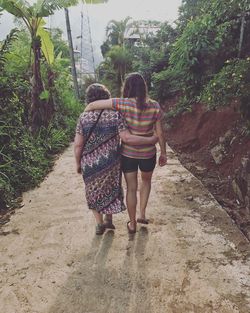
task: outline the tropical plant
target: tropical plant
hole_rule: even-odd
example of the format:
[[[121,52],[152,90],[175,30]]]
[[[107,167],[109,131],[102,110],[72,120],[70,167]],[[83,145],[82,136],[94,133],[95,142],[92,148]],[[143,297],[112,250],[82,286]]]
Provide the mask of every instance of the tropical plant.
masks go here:
[[[29,50],[26,43],[30,41],[27,33],[23,31],[19,31],[18,38],[8,36],[8,40],[2,43],[2,51],[1,56],[4,63],[0,72],[0,92],[1,96],[0,117],[0,211],[7,206],[13,206],[13,199],[23,191],[38,184],[44,177],[53,163],[52,155],[61,151],[72,140],[74,133],[76,120],[82,110],[82,106],[76,100],[73,95],[71,83],[71,76],[68,69],[70,63],[69,59],[62,58],[60,52],[55,59],[51,67],[55,77],[53,90],[54,100],[56,104],[56,112],[46,128],[42,126],[35,135],[31,135],[29,128],[28,111],[30,103],[30,85],[27,76],[27,66],[29,62]],[[41,72],[45,89],[48,90],[46,62],[41,62]],[[46,93],[40,95],[46,98]],[[60,47],[63,44],[58,42]]]
[[[50,117],[48,113],[53,111],[45,100],[40,98],[41,93],[44,92],[44,88],[41,76],[40,62],[41,58],[41,49],[46,59],[49,64],[52,64],[54,59],[54,54],[53,45],[50,39],[49,33],[44,28],[45,23],[42,18],[48,16],[54,13],[54,11],[63,7],[75,4],[79,1],[73,0],[39,0],[34,4],[30,4],[24,0],[0,0],[0,7],[16,17],[22,19],[30,34],[31,38],[31,47],[33,54],[32,74],[31,83],[32,88],[31,97],[31,127],[33,132],[35,132],[43,125],[47,125]]]
[[[214,76],[203,91],[202,96],[202,100],[207,103],[209,107],[213,109],[220,106],[224,106],[230,104],[234,100],[241,103],[240,104],[241,111],[244,117],[250,119],[250,101],[249,103],[250,95],[250,57],[243,60],[236,59],[232,60],[227,60],[224,66],[221,71]]]
[[[112,20],[109,22],[106,28],[106,37],[107,37],[106,41],[102,44],[101,49],[103,56],[105,56],[113,46],[119,46],[124,47],[125,45],[125,38],[126,36],[132,28],[134,24],[131,22],[131,18],[130,17],[126,17],[125,19],[120,21]]]
[[[111,44],[114,45],[124,46],[124,43],[125,37],[128,32],[131,28],[133,24],[129,21],[131,21],[131,17],[126,17],[125,19],[120,21],[112,20],[108,23],[106,30],[106,35]]]
[[[184,30],[188,23],[192,20],[194,20],[202,14],[206,12],[204,9],[204,7],[206,0],[182,0],[182,4],[179,8],[179,17],[177,21],[176,22],[178,30],[180,33]]]
[[[182,95],[180,102],[182,109],[185,108],[185,101],[188,108],[194,101],[199,101],[205,87],[213,77],[222,71],[228,59],[234,59],[240,56],[243,58],[248,56],[250,46],[249,42],[250,18],[250,6],[249,1],[241,0],[232,0],[228,3],[224,1],[215,0],[211,1],[197,0],[185,0],[180,9],[181,14],[177,22],[178,25],[177,30],[179,34],[176,41],[172,45],[170,52],[169,62],[163,71],[153,75],[154,89],[159,92],[157,97],[163,100],[163,96],[170,96],[174,91]]]
[[[126,48],[119,46],[113,46],[109,52],[108,51],[107,57],[110,58],[112,64],[115,71],[116,70],[117,72],[117,76],[118,84],[120,87],[123,83],[126,72],[130,70],[131,64],[131,56],[129,52]]]
[[[138,28],[138,32],[140,35],[140,41],[135,45],[131,46],[132,55],[134,55],[133,62],[133,69],[142,73],[146,80],[150,90],[152,83],[152,76],[156,73],[166,70],[169,65],[170,48],[176,37],[176,31],[166,22],[163,23],[149,20],[150,21],[136,21],[135,24]]]

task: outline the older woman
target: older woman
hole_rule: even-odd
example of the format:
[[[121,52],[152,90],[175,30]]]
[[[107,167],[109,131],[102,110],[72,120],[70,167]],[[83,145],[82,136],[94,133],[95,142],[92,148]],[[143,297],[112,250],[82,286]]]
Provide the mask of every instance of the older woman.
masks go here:
[[[84,112],[80,116],[76,129],[74,148],[76,162],[77,172],[82,173],[85,186],[86,197],[89,209],[91,209],[96,220],[96,234],[99,235],[103,234],[106,228],[115,228],[112,222],[112,214],[125,210],[125,206],[123,200],[123,193],[121,183],[120,146],[120,139],[129,145],[154,144],[157,140],[157,136],[145,137],[133,135],[127,130],[126,123],[119,112],[108,109]],[[110,99],[110,94],[106,87],[100,84],[91,84],[86,91],[86,99],[88,103],[101,99]],[[105,214],[105,221],[103,221],[103,214]]]

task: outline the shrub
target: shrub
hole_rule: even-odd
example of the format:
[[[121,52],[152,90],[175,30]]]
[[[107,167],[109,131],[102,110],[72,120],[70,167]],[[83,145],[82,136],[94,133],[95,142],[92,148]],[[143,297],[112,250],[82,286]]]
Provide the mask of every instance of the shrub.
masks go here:
[[[26,73],[27,69],[26,65],[18,64],[16,76],[14,69],[16,63],[12,61],[18,58],[20,62],[27,61],[25,57],[20,58],[15,54],[21,44],[20,42],[16,42],[13,46],[14,55],[11,50],[6,57],[1,59],[4,66],[4,71],[0,75],[0,92],[1,96],[0,117],[0,210],[13,205],[13,200],[22,192],[39,184],[48,172],[53,164],[53,155],[62,151],[69,143],[72,140],[75,130],[76,121],[83,108],[81,104],[74,98],[68,66],[69,62],[68,60],[58,58],[55,63],[53,69],[56,78],[55,83],[51,91],[55,105],[55,113],[47,128],[42,127],[36,135],[32,135],[29,128],[30,100],[30,84]],[[8,72],[8,62],[11,62],[11,70]]]
[[[230,104],[234,100],[240,101],[241,111],[244,117],[250,119],[250,57],[247,58],[241,61],[240,59],[228,60],[225,65],[219,73],[214,75],[214,76],[207,85],[202,94],[202,100],[211,108],[215,108],[220,106],[224,106]]]

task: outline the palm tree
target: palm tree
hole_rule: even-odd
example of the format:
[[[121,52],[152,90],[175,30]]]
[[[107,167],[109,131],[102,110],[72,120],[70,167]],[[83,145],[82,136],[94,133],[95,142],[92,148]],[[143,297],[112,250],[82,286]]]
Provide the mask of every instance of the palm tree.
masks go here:
[[[23,20],[31,37],[31,49],[33,53],[33,58],[31,84],[32,89],[31,96],[31,129],[33,133],[39,129],[41,125],[46,125],[48,119],[46,107],[44,99],[39,98],[44,89],[41,74],[40,66],[41,54],[42,49],[45,57],[50,65],[53,61],[54,55],[53,50],[53,46],[48,33],[44,28],[45,23],[42,17],[46,17],[54,13],[56,10],[67,6],[76,4],[78,0],[39,0],[34,4],[30,4],[24,0],[0,0],[0,8],[5,10],[16,17]]]
[[[32,88],[31,97],[31,128],[33,133],[39,129],[41,125],[46,125],[48,121],[48,110],[46,110],[45,101],[40,97],[44,89],[42,80],[40,67],[41,49],[48,63],[51,64],[54,58],[53,46],[48,33],[44,28],[44,24],[43,18],[53,14],[56,10],[77,4],[80,0],[39,0],[34,4],[30,4],[24,0],[0,0],[0,9],[5,10],[16,17],[23,20],[31,36],[31,47],[33,54],[32,74],[31,83]],[[107,2],[107,0],[82,0],[87,4],[95,4]],[[50,112],[51,108],[49,108]]]
[[[128,22],[132,19],[130,17],[126,17],[125,19],[121,21],[111,20],[108,24],[106,30],[106,35],[111,44],[114,45],[124,46],[124,42],[125,36],[134,24]]]
[[[107,56],[110,60],[111,64],[113,67],[117,74],[117,78],[116,79],[118,87],[118,90],[120,90],[122,85],[123,85],[125,75],[128,70],[130,70],[131,64],[131,56],[128,50],[124,47],[119,46],[117,45],[118,46],[113,46],[107,54]]]

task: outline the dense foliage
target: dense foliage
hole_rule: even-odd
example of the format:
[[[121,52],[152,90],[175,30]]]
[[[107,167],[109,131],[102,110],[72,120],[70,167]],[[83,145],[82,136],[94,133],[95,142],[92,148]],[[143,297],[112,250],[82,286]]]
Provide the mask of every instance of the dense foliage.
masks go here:
[[[190,109],[193,103],[201,100],[207,103],[210,108],[215,108],[221,105],[228,105],[234,100],[239,101],[244,118],[248,118],[250,114],[249,92],[250,88],[249,73],[250,41],[250,5],[248,0],[232,0],[228,1],[214,0],[209,1],[201,0],[183,0],[179,12],[179,17],[174,28],[167,23],[162,23],[155,21],[137,21],[128,25],[125,29],[118,26],[119,22],[111,21],[113,27],[109,29],[108,37],[103,46],[103,51],[112,50],[112,41],[117,45],[119,36],[117,32],[121,29],[127,34],[122,36],[123,42],[122,48],[127,50],[127,54],[131,56],[126,71],[140,71],[147,80],[152,97],[161,102],[178,94],[179,102],[175,109],[175,113]],[[112,61],[106,52],[104,62],[100,68],[104,68],[106,75],[104,82],[109,80],[116,95],[119,89],[114,87],[117,82]],[[120,22],[124,27],[124,21]]]
[[[28,35],[25,31],[21,31],[13,30],[2,44],[0,51],[0,93],[1,97],[0,116],[0,209],[13,205],[13,199],[21,192],[28,189],[30,187],[35,186],[41,181],[52,165],[54,154],[59,152],[69,143],[73,136],[77,117],[82,109],[81,105],[75,100],[71,87],[71,78],[69,72],[69,64],[67,46],[60,38],[58,29],[53,31],[54,39],[52,38],[57,55],[53,64],[49,69],[53,76],[53,84],[50,88],[50,92],[55,108],[55,112],[47,127],[42,126],[36,134],[32,134],[30,128],[30,120],[31,106],[30,95],[31,91],[30,78],[30,64],[32,61],[30,58],[30,39]],[[41,67],[43,82],[46,91],[49,89],[48,70],[48,64],[43,58]],[[46,98],[50,95],[45,93],[39,96]],[[66,58],[61,58],[62,54]]]

